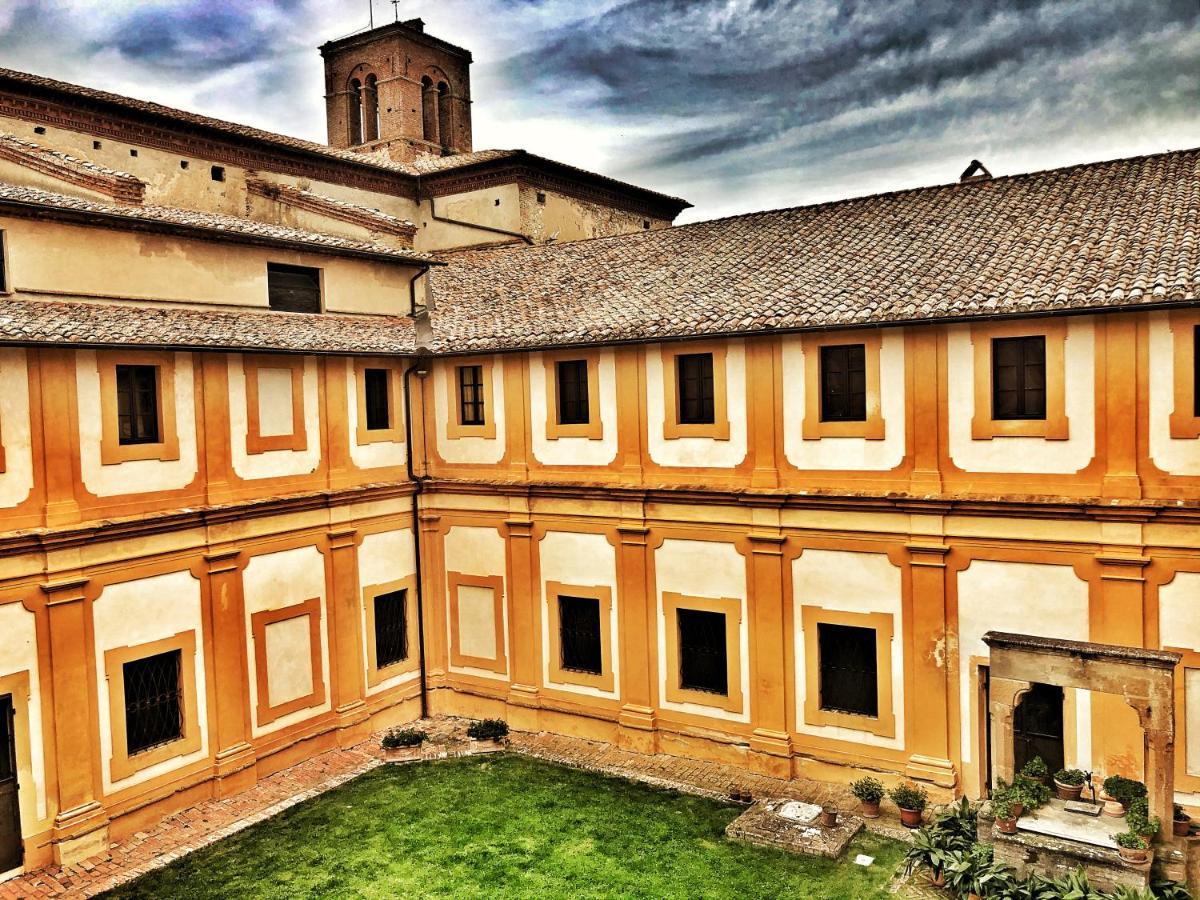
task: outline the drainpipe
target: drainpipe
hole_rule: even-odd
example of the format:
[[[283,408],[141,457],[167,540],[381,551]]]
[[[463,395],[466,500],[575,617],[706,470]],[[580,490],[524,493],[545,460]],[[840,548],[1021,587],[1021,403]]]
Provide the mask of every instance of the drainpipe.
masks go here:
[[[476,229],[519,239],[530,246],[535,242],[525,234],[495,227],[441,216],[437,213],[434,196],[424,191],[421,175],[417,175],[416,180],[418,199],[419,204],[424,198],[429,200],[431,217],[434,221]]]

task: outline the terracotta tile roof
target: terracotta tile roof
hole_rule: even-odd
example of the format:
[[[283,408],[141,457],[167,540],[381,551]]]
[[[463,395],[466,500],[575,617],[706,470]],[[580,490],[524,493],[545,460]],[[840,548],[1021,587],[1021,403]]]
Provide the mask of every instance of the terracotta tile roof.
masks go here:
[[[132,174],[111,169],[96,163],[79,159],[62,152],[41,146],[13,135],[0,133],[0,157],[67,182],[94,190],[120,202],[141,203],[144,197],[145,183]]]
[[[818,205],[763,212],[624,236],[533,247],[511,247],[441,254],[450,265],[430,273],[436,304],[431,318],[437,351],[511,348],[890,323],[1193,302],[1200,293],[1200,148],[973,182],[902,191]]]
[[[421,155],[410,164],[415,173],[426,175],[493,161],[512,158],[520,155],[525,151],[513,149],[489,149],[455,154],[448,156],[438,156],[430,154]]]
[[[173,347],[182,349],[277,350],[311,353],[405,354],[415,350],[413,321],[403,316],[292,313],[262,310],[167,307],[136,303],[105,303],[34,300],[0,297],[0,344],[65,344],[91,346]]]
[[[338,255],[362,256],[389,262],[426,264],[433,260],[430,255],[409,250],[396,250],[377,243],[261,222],[245,218],[173,207],[112,205],[42,190],[0,182],[0,214],[21,212],[71,218],[89,224],[101,224],[110,227],[157,227],[196,235],[250,243],[258,242]]]
[[[247,178],[247,189],[252,194],[281,201],[326,216],[348,222],[373,231],[399,235],[411,239],[417,230],[414,223],[372,208],[321,195],[286,184],[271,182],[258,178]]]

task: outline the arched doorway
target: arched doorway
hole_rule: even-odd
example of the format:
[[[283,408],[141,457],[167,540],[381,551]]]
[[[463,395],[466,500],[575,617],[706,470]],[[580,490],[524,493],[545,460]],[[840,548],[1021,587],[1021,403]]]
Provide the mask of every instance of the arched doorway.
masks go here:
[[[1052,774],[1064,767],[1063,688],[1034,682],[1030,691],[1024,694],[1014,712],[1013,723],[1014,756],[1015,768],[1018,773],[1028,761],[1040,756]]]

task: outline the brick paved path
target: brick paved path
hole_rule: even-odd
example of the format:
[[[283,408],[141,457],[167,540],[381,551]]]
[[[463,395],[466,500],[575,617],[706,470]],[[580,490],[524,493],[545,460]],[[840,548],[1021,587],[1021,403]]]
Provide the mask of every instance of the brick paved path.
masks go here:
[[[381,764],[377,736],[355,747],[327,752],[268,777],[249,790],[228,798],[209,800],[163,819],[157,826],[110,846],[110,858],[96,857],[68,867],[50,866],[0,884],[0,900],[51,897],[90,897],[156,869],[355,778]],[[529,756],[580,769],[725,800],[733,787],[760,797],[788,797],[816,803],[832,803],[845,810],[857,808],[846,786],[803,779],[788,781],[758,775],[733,766],[662,755],[643,755],[605,744],[554,735],[512,733],[509,749]],[[467,753],[466,720],[439,717],[418,724],[431,735],[423,754],[430,759]],[[867,824],[870,831],[907,841],[910,833],[888,814]],[[927,893],[917,881],[894,885],[898,896],[909,898],[944,898],[940,893]]]

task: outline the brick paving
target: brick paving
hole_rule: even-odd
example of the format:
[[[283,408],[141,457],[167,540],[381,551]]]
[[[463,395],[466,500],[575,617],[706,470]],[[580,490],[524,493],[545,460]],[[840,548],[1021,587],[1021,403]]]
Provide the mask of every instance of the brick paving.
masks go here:
[[[110,845],[110,857],[95,857],[68,867],[50,866],[0,883],[0,900],[52,897],[89,897],[123,884],[334,788],[378,766],[382,763],[377,735],[354,747],[327,752],[260,780],[253,788],[231,797],[210,800],[164,818],[157,826]],[[734,790],[760,797],[786,797],[819,804],[833,804],[846,811],[858,809],[846,786],[806,779],[784,780],[756,774],[735,766],[664,755],[646,755],[602,743],[550,734],[512,733],[508,749],[524,755],[583,770],[723,800]],[[441,717],[416,723],[431,735],[423,750],[423,759],[433,759],[464,755],[471,752],[465,734],[467,720]],[[883,818],[866,821],[870,831],[895,839],[908,840],[910,834],[886,808]],[[892,889],[899,896],[916,900],[938,900],[946,895],[925,889],[918,879],[898,879]]]

